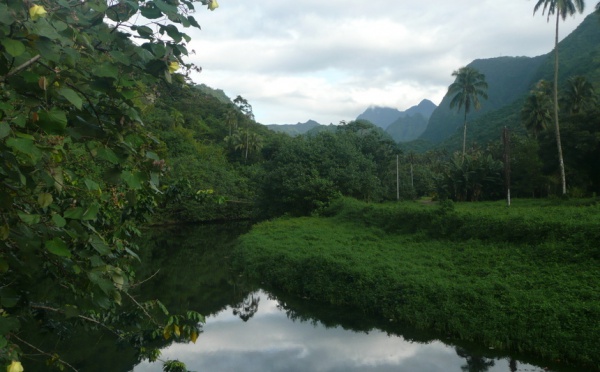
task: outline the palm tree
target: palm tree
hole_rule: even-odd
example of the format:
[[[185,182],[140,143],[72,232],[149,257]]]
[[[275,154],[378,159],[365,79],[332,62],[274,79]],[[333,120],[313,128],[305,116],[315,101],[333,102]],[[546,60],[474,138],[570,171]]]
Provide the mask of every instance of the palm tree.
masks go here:
[[[225,115],[225,123],[229,128],[229,136],[231,136],[233,132],[237,127],[238,123],[236,112],[232,110],[229,110]]]
[[[543,88],[532,90],[527,98],[521,112],[522,121],[526,129],[533,133],[535,139],[537,139],[539,132],[545,130],[552,121],[552,101],[550,96]],[[537,86],[539,87],[546,84],[541,83]]]
[[[578,114],[585,110],[586,106],[594,106],[597,100],[595,94],[594,86],[583,76],[576,76],[569,79],[568,82],[567,89],[563,97],[563,101],[569,114]]]
[[[533,10],[534,16],[537,11],[543,5],[542,15],[548,10],[547,17],[548,22],[551,15],[556,14],[555,38],[554,85],[553,96],[554,102],[554,115],[556,138],[561,176],[562,190],[563,195],[566,194],[566,180],[564,163],[562,151],[560,132],[558,108],[558,45],[559,25],[560,17],[564,21],[567,15],[572,15],[577,11],[582,14],[585,6],[584,0],[538,0]]]
[[[459,112],[463,106],[464,108],[463,146],[462,156],[464,160],[466,150],[467,115],[472,108],[479,109],[481,105],[479,99],[480,96],[487,100],[487,90],[488,86],[485,80],[485,76],[475,69],[471,67],[462,67],[451,75],[456,77],[454,82],[448,87],[448,94],[454,95],[450,103],[450,108],[457,106]]]

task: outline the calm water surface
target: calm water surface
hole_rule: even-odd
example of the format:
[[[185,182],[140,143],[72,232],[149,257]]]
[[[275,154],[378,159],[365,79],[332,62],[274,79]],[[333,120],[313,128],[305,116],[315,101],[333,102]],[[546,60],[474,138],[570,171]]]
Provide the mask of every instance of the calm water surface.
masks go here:
[[[243,302],[247,304],[258,303],[258,310],[246,321],[240,318],[239,309],[230,307],[208,318],[203,333],[195,344],[173,344],[161,352],[164,359],[178,359],[186,363],[189,369],[197,371],[299,371],[320,371],[325,372],[350,371],[420,371],[424,372],[471,371],[507,372],[512,371],[545,371],[541,368],[516,361],[505,358],[472,357],[463,349],[446,345],[439,341],[424,343],[410,342],[399,336],[389,335],[383,331],[357,332],[344,329],[340,326],[327,328],[319,321],[308,321],[292,320],[279,302],[261,289],[251,295]],[[162,372],[160,364],[143,362],[133,369],[137,372]]]
[[[195,310],[205,315],[207,321],[196,343],[180,344],[163,340],[162,360],[178,359],[186,363],[189,370],[201,372],[256,371],[264,372],[295,371],[337,372],[370,371],[376,372],[391,371],[450,372],[579,371],[553,367],[546,369],[547,362],[480,348],[476,345],[454,345],[442,335],[413,330],[409,327],[366,316],[358,310],[323,305],[278,292],[266,293],[231,269],[231,254],[235,238],[249,229],[248,225],[223,225],[178,227],[174,229],[149,231],[140,254],[145,265],[138,270],[138,279],[151,278],[131,294],[141,301],[158,298],[174,313],[181,314],[188,310]],[[59,336],[58,331],[37,333],[35,343],[43,349],[59,348],[59,354],[80,371],[93,372],[115,371],[162,372],[161,363],[138,362],[135,350],[116,343],[113,335],[89,332],[83,329]],[[28,359],[26,371],[47,371],[43,357],[37,365],[33,356]]]

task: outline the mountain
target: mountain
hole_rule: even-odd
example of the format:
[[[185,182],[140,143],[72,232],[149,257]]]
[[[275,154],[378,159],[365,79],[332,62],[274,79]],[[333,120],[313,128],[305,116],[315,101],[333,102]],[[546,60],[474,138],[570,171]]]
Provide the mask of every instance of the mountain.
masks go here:
[[[477,118],[506,106],[517,98],[527,94],[534,82],[535,74],[547,56],[540,56],[535,58],[525,57],[500,57],[488,59],[478,59],[467,65],[476,69],[485,75],[488,86],[488,100],[481,100],[481,110],[471,110],[467,117],[467,123]],[[431,116],[426,129],[420,138],[434,143],[438,143],[454,134],[464,123],[464,113],[455,109],[450,109],[451,96],[446,95]]]
[[[227,104],[231,104],[233,103],[229,97],[225,94],[223,90],[219,89],[214,89],[204,84],[200,84],[193,86],[198,90],[215,98],[222,103]]]
[[[426,129],[428,121],[420,112],[413,115],[403,116],[399,118],[387,127],[385,131],[387,133],[393,138],[395,142],[408,142],[417,139]]]
[[[312,129],[322,125],[317,122],[313,120],[309,120],[305,123],[289,124],[274,124],[266,125],[269,129],[277,132],[286,133],[292,136],[295,136],[306,133]]]
[[[552,81],[554,68],[554,52],[535,57],[502,57],[476,60],[467,65],[477,69],[485,75],[488,86],[488,100],[483,100],[481,109],[468,114],[467,142],[485,143],[499,138],[501,128],[505,126],[518,131],[524,132],[520,119],[520,112],[523,101],[533,86],[542,79]],[[600,32],[599,13],[595,12],[591,14],[569,35],[559,43],[559,85],[563,85],[570,77],[580,75],[585,77],[597,87],[600,80]],[[454,145],[463,134],[456,130],[463,127],[463,113],[449,108],[450,97],[446,95],[438,107],[432,114],[426,130],[419,138],[448,149],[456,149]],[[547,32],[552,36],[552,29]]]
[[[398,109],[386,107],[372,106],[367,109],[361,114],[357,118],[356,120],[366,120],[383,129],[387,129],[390,125],[395,123],[398,119],[419,114],[423,116],[427,121],[437,106],[432,102],[430,100],[424,99],[417,105],[410,108],[405,111],[399,111]]]
[[[433,112],[437,107],[433,102],[427,99],[423,99],[419,104],[408,109],[404,112],[406,116],[413,116],[417,114],[422,115],[425,119],[429,119]]]
[[[383,129],[387,128],[389,125],[402,116],[403,112],[400,111],[394,108],[374,106],[370,106],[372,107],[367,108],[364,112],[357,117],[357,120],[366,120]]]

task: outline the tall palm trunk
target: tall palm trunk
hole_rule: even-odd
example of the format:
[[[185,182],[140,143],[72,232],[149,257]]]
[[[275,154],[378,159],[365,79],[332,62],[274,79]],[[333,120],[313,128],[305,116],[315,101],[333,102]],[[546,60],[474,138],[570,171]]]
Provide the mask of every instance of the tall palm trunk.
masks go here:
[[[466,151],[466,142],[467,124],[467,110],[465,106],[464,120],[463,131],[463,138],[462,157],[463,162],[464,160],[464,159]]]
[[[556,20],[555,45],[555,58],[554,81],[554,87],[553,91],[554,97],[554,113],[555,125],[556,139],[558,151],[560,174],[561,174],[562,194],[564,195],[567,193],[566,188],[566,182],[565,169],[562,150],[560,131],[559,121],[558,100],[558,65],[559,61],[558,54],[558,39],[559,29],[560,11],[557,11]]]

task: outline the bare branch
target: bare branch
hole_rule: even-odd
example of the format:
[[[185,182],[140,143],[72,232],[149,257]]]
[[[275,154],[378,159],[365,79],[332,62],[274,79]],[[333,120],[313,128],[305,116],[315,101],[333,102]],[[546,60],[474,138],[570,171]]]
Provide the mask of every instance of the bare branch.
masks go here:
[[[41,58],[41,55],[37,55],[14,69],[10,71],[5,75],[0,77],[0,82],[4,82],[5,81],[10,77],[20,72],[36,62]]]
[[[11,338],[13,338],[31,348],[42,354],[51,358],[55,358],[57,356],[52,354],[51,354],[42,350],[22,339],[15,334],[11,334]],[[58,362],[68,367],[73,371],[78,372],[78,370],[72,366],[72,365],[65,361],[59,358],[58,357]]]

